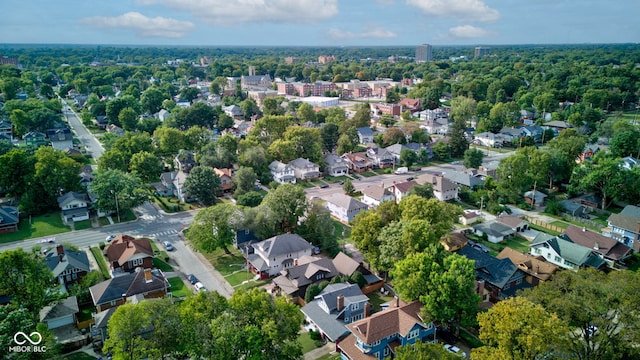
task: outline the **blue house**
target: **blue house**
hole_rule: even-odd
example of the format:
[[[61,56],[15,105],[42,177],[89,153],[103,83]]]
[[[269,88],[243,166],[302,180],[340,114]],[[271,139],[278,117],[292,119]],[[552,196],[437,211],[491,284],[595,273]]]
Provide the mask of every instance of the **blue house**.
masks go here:
[[[396,347],[415,343],[416,341],[431,342],[435,341],[435,328],[432,322],[426,323],[420,318],[420,310],[424,305],[418,301],[407,304],[400,303],[397,297],[393,305],[388,309],[347,325],[347,327],[351,333],[336,345],[343,360],[358,360],[363,359],[380,360],[394,356]]]
[[[632,205],[628,205],[618,214],[611,214],[608,219],[608,226],[602,229],[602,235],[612,238],[630,247],[636,252],[640,251],[640,207]]]
[[[323,337],[334,343],[349,333],[349,331],[345,325],[365,318],[370,315],[371,307],[368,297],[364,295],[357,284],[341,283],[328,285],[319,295],[315,296],[313,300],[300,309],[306,315],[306,320],[316,328],[321,333]]]

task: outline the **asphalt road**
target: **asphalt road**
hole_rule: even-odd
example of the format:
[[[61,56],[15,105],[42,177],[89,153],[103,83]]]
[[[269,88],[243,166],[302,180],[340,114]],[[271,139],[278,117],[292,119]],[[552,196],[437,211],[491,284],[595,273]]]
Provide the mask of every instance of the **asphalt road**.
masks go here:
[[[71,128],[75,133],[77,137],[86,148],[88,153],[96,160],[104,153],[104,149],[101,144],[96,138],[84,125],[81,120],[73,110],[63,101],[63,113]]]

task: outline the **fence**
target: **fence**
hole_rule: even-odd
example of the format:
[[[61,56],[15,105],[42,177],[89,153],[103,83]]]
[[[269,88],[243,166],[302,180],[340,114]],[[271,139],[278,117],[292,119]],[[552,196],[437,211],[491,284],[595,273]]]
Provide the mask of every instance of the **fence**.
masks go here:
[[[567,220],[577,222],[583,223],[593,228],[600,228],[603,226],[589,219],[585,219],[580,217],[576,217],[565,213],[561,213],[562,217]]]
[[[533,224],[558,233],[563,233],[565,229],[561,227],[557,226],[544,222],[540,220],[529,217],[526,217],[526,220]]]

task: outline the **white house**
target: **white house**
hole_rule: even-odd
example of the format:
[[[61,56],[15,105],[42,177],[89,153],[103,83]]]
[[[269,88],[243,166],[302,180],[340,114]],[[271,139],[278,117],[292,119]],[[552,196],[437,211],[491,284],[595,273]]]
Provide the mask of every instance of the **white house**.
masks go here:
[[[281,184],[289,183],[294,184],[296,183],[296,178],[295,173],[292,167],[279,161],[273,161],[269,166],[270,171],[272,175],[274,181]]]
[[[282,234],[251,245],[250,253],[247,259],[251,266],[251,270],[255,273],[259,274],[262,278],[278,275],[283,270],[294,266],[295,260],[305,256],[311,256],[314,246],[298,235],[296,234]]]
[[[373,185],[368,187],[362,190],[363,197],[362,198],[362,202],[372,208],[376,207],[385,201],[391,201],[395,200],[393,193],[383,186],[384,184],[379,185]]]
[[[426,183],[430,183],[433,188],[434,195],[438,200],[443,201],[453,200],[458,198],[458,185],[454,182],[446,178],[440,174],[431,174],[427,173],[421,175],[416,179],[417,183],[422,185]]]
[[[89,207],[88,209],[89,201],[87,195],[85,194],[74,192],[69,192],[57,198],[59,206],[62,211],[63,219],[65,223],[70,223],[78,221],[89,220]]]
[[[349,171],[349,167],[346,161],[342,158],[334,154],[329,154],[324,157],[325,165],[325,171],[327,175],[334,176],[340,176],[347,175]]]
[[[332,194],[327,200],[326,205],[332,216],[333,216],[345,223],[350,223],[355,217],[359,213],[368,209],[368,205],[350,196],[339,194]]]
[[[369,127],[362,127],[356,129],[358,134],[359,140],[361,144],[365,144],[373,142],[374,133],[372,129]]]
[[[320,176],[319,165],[316,164],[306,159],[302,158],[298,158],[288,163],[289,167],[293,169],[296,178],[303,180],[317,178]]]

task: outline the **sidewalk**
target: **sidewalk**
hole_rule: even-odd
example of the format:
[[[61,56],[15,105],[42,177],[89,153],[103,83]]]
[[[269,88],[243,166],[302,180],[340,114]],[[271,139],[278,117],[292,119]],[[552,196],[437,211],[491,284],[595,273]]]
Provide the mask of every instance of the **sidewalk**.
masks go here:
[[[324,346],[314,349],[304,354],[304,360],[314,360],[319,358],[334,351],[335,351],[335,346],[332,342],[327,342]]]

